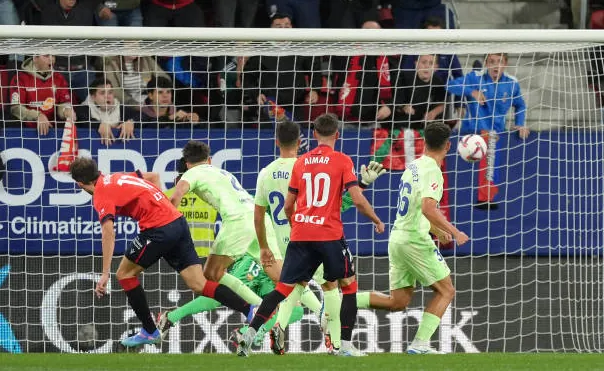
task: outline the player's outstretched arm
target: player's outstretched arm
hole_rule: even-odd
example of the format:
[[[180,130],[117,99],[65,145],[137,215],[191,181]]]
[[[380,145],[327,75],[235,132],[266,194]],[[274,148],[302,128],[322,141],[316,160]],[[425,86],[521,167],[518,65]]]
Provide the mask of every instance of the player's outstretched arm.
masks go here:
[[[268,245],[266,235],[265,217],[266,209],[265,207],[259,205],[255,205],[254,214],[254,222],[255,230],[260,249],[260,253],[261,261],[262,265],[267,267],[271,266],[274,262],[274,257]]]
[[[359,184],[362,189],[365,189],[371,185],[379,177],[387,172],[387,170],[383,168],[383,165],[375,161],[371,161],[367,166],[363,165],[362,164],[360,173],[361,175],[361,180]],[[344,212],[351,208],[353,204],[352,199],[348,190],[344,195],[342,201],[342,206],[340,211]]]
[[[154,184],[157,188],[161,190],[162,188],[160,177],[159,173],[153,172],[142,172],[143,179],[144,179]]]
[[[384,224],[375,213],[372,207],[369,203],[367,199],[363,196],[361,188],[358,186],[354,186],[347,189],[350,194],[353,202],[355,206],[361,214],[369,218],[374,223],[375,227],[377,233],[382,233],[386,229]]]
[[[464,233],[458,230],[454,225],[447,221],[443,214],[438,210],[437,206],[437,202],[435,199],[428,197],[423,197],[421,206],[423,215],[428,219],[431,224],[432,228],[436,228],[441,230],[452,235],[459,245],[461,245],[468,241],[468,236]]]
[[[112,259],[114,250],[115,238],[114,223],[112,219],[110,219],[103,222],[101,227],[102,239],[102,273],[101,278],[97,284],[95,291],[96,295],[100,297],[106,294],[106,290],[109,279]]]
[[[171,202],[173,206],[178,208],[183,197],[183,196],[189,192],[190,186],[188,182],[182,179],[180,180],[179,180],[175,187],[174,191],[171,197],[170,198],[170,202]]]

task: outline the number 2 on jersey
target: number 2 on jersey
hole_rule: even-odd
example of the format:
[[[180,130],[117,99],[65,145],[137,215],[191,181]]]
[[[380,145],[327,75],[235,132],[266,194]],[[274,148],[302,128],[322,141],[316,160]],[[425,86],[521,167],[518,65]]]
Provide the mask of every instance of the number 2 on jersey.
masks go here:
[[[229,178],[230,181],[232,186],[235,190],[239,192],[244,191],[243,187],[241,185],[237,179],[230,173],[227,171],[222,169],[222,170],[219,171],[226,177]]]
[[[399,188],[399,200],[398,213],[400,216],[404,216],[408,213],[409,205],[409,200],[408,196],[412,193],[412,187],[410,183],[406,183],[401,181]]]
[[[330,182],[330,176],[326,173],[320,172],[315,175],[314,180],[311,173],[303,173],[302,177],[305,181],[306,185],[306,205],[309,209],[311,206],[318,207],[322,207],[326,205],[328,201],[329,196]]]
[[[279,191],[274,191],[269,194],[268,198],[271,205],[272,215],[274,222],[278,225],[284,225],[288,223],[287,219],[279,219],[279,215],[284,206],[284,201],[285,201],[284,197]]]

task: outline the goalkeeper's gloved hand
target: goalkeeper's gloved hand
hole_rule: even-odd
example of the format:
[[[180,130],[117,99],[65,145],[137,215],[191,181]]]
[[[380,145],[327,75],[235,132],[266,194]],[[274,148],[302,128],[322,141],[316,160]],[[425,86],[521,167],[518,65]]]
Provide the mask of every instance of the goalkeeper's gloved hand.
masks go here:
[[[380,176],[387,172],[387,170],[383,168],[383,165],[379,163],[371,160],[368,166],[362,165],[360,173],[361,173],[361,188],[365,188],[371,184]]]

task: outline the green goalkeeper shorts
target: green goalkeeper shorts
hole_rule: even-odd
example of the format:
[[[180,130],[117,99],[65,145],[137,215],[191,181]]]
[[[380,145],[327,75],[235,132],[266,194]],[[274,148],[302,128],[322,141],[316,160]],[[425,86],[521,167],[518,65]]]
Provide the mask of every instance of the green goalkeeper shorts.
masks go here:
[[[273,282],[265,273],[262,268],[249,254],[246,254],[236,261],[229,269],[229,273],[241,281],[255,293],[260,297],[263,297],[274,290],[275,286]]]
[[[401,231],[393,230],[390,235],[388,246],[390,290],[394,290],[409,287],[415,287],[417,282],[424,286],[429,286],[445,278],[450,275],[450,270],[434,242],[429,235],[423,236],[405,231]]]
[[[223,221],[221,228],[210,250],[210,254],[227,256],[236,261],[248,252],[257,262],[260,262],[259,251],[259,246],[257,241],[253,218],[253,213],[250,217],[246,217],[239,219]],[[282,260],[275,234],[270,219],[267,214],[265,222],[266,226],[266,233],[269,246],[274,255],[276,260]]]

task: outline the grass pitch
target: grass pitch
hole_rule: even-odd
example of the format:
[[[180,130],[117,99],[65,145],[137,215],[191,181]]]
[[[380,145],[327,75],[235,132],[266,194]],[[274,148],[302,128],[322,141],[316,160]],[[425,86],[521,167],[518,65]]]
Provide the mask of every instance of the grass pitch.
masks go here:
[[[38,354],[30,353],[17,355],[0,354],[0,370],[6,371],[61,370],[81,370],[85,371],[108,370],[175,370],[179,371],[192,370],[236,371],[255,370],[271,371],[318,370],[334,371],[345,370],[381,371],[394,370],[434,370],[438,371],[455,370],[469,371],[474,370],[486,371],[501,370],[541,370],[545,371],[560,370],[604,370],[602,355],[592,354],[505,354],[501,353],[475,354],[457,354],[426,356],[411,356],[404,354],[378,354],[360,358],[347,358],[324,355],[310,355],[290,354],[283,356],[277,356],[270,354],[254,354],[247,358],[240,358],[233,355],[199,354],[182,354],[178,355],[160,354]]]

